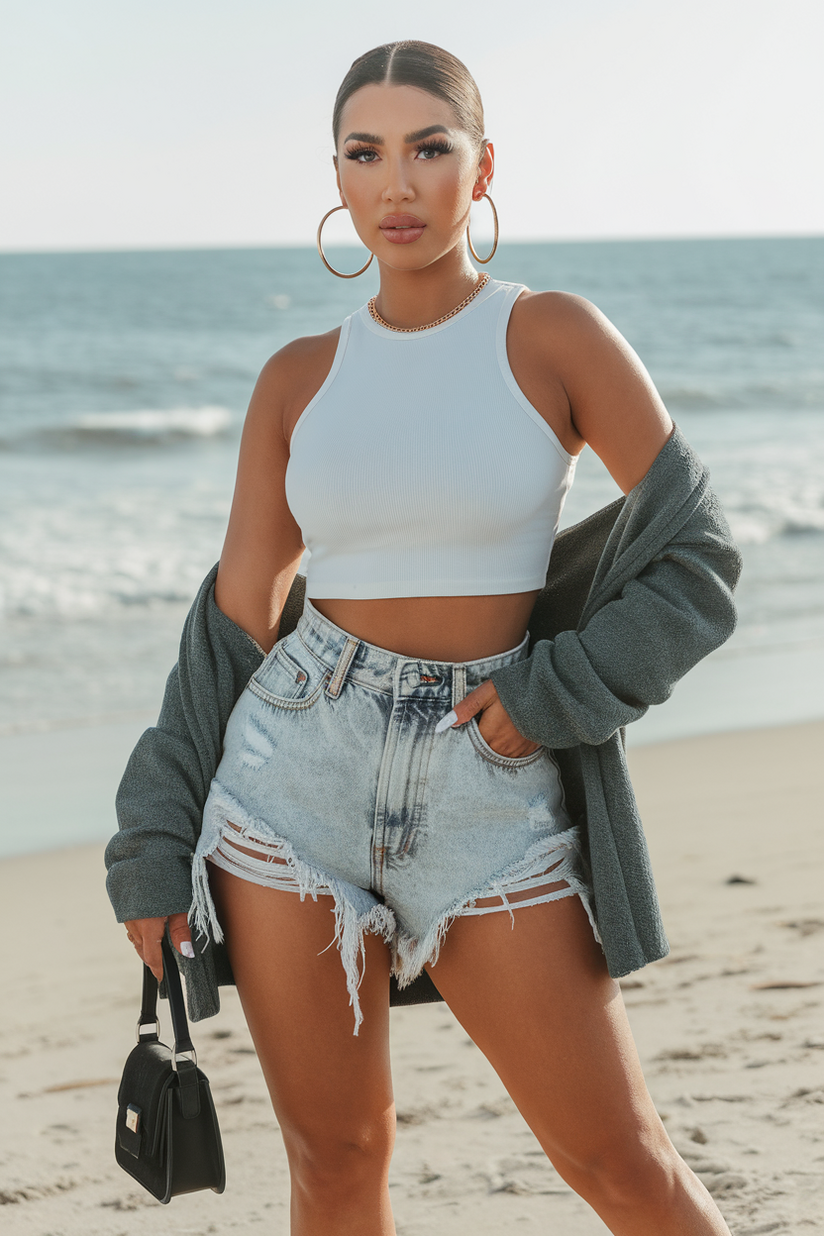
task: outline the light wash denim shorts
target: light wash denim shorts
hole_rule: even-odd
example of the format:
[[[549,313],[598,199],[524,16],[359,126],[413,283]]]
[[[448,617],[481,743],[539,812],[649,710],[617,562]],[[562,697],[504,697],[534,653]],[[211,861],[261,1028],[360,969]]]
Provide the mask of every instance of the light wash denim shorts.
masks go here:
[[[460,663],[414,659],[360,640],[326,619],[307,599],[296,629],[278,641],[242,693],[228,721],[221,760],[211,785],[193,867],[194,899],[190,918],[201,933],[223,939],[208,885],[207,859],[241,878],[275,889],[333,898],[334,936],[341,953],[357,1030],[362,1018],[358,997],[366,931],[380,934],[391,947],[393,971],[402,987],[418,976],[426,963],[434,964],[449,924],[458,916],[508,911],[528,906],[578,894],[597,936],[578,832],[567,817],[557,764],[546,747],[516,759],[499,754],[484,741],[476,719],[436,734],[435,724],[495,669],[527,657],[528,633],[518,647],[490,657]]]

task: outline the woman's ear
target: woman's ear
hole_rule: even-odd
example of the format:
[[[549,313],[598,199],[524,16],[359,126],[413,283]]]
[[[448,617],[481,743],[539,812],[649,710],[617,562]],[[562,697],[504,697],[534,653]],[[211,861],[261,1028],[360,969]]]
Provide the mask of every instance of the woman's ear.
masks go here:
[[[478,176],[476,182],[476,189],[479,190],[478,197],[487,192],[491,186],[494,173],[494,148],[492,142],[486,142],[483,152],[479,161],[478,170]]]

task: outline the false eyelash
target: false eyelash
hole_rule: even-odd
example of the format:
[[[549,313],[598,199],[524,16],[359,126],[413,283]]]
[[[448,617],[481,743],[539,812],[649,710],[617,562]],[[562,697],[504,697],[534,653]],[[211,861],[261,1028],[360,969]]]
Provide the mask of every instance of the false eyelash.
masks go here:
[[[377,153],[372,147],[366,146],[362,146],[354,148],[345,151],[345,157],[348,159],[356,159],[361,155],[365,153]]]
[[[432,150],[442,154],[447,154],[451,152],[453,148],[452,144],[445,139],[432,138],[417,144],[415,149],[419,152],[423,150]],[[361,146],[350,149],[345,152],[345,158],[355,160],[365,153],[377,153],[373,147],[365,146]]]
[[[443,154],[447,154],[451,152],[453,148],[451,144],[446,139],[440,138],[433,138],[419,143],[416,147],[416,151],[429,150],[433,150]]]

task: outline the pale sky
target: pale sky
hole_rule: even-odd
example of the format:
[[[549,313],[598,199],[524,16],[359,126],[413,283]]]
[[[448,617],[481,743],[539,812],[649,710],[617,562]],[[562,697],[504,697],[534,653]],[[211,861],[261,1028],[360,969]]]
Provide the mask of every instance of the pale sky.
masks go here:
[[[338,84],[355,56],[379,43],[410,36],[441,44],[465,61],[479,83],[498,160],[493,190],[504,240],[824,233],[824,161],[822,157],[824,10],[822,0],[508,0],[419,0],[405,7],[376,0],[123,0],[3,0],[0,48],[0,250],[312,244],[320,216],[336,203],[329,118]],[[329,239],[354,236],[342,212]]]

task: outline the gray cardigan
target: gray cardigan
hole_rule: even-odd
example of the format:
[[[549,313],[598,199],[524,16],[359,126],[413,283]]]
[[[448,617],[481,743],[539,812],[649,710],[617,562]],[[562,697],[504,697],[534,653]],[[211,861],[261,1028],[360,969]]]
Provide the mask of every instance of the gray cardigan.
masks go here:
[[[731,635],[736,621],[732,595],[742,563],[702,464],[677,427],[643,479],[629,494],[557,537],[545,588],[538,595],[529,622],[529,656],[490,674],[502,702],[520,733],[552,749],[561,770],[568,810],[586,838],[597,921],[610,973],[618,978],[668,953],[646,845],[625,761],[623,727],[669,697],[677,680]],[[218,608],[214,599],[215,566],[203,582],[184,625],[178,662],[169,676],[158,723],[142,735],[127,765],[116,799],[119,829],[106,848],[107,889],[118,921],[189,911],[192,901],[191,862],[211,781],[220,760],[223,734],[234,704],[265,655],[259,645]],[[218,985],[233,982],[225,947],[196,940],[195,959],[176,958],[186,980],[190,1017],[196,1021],[219,1010]],[[305,577],[296,575],[278,628],[281,637],[292,631],[303,609]],[[430,981],[424,976],[401,993],[393,989],[393,1004],[439,998]]]

